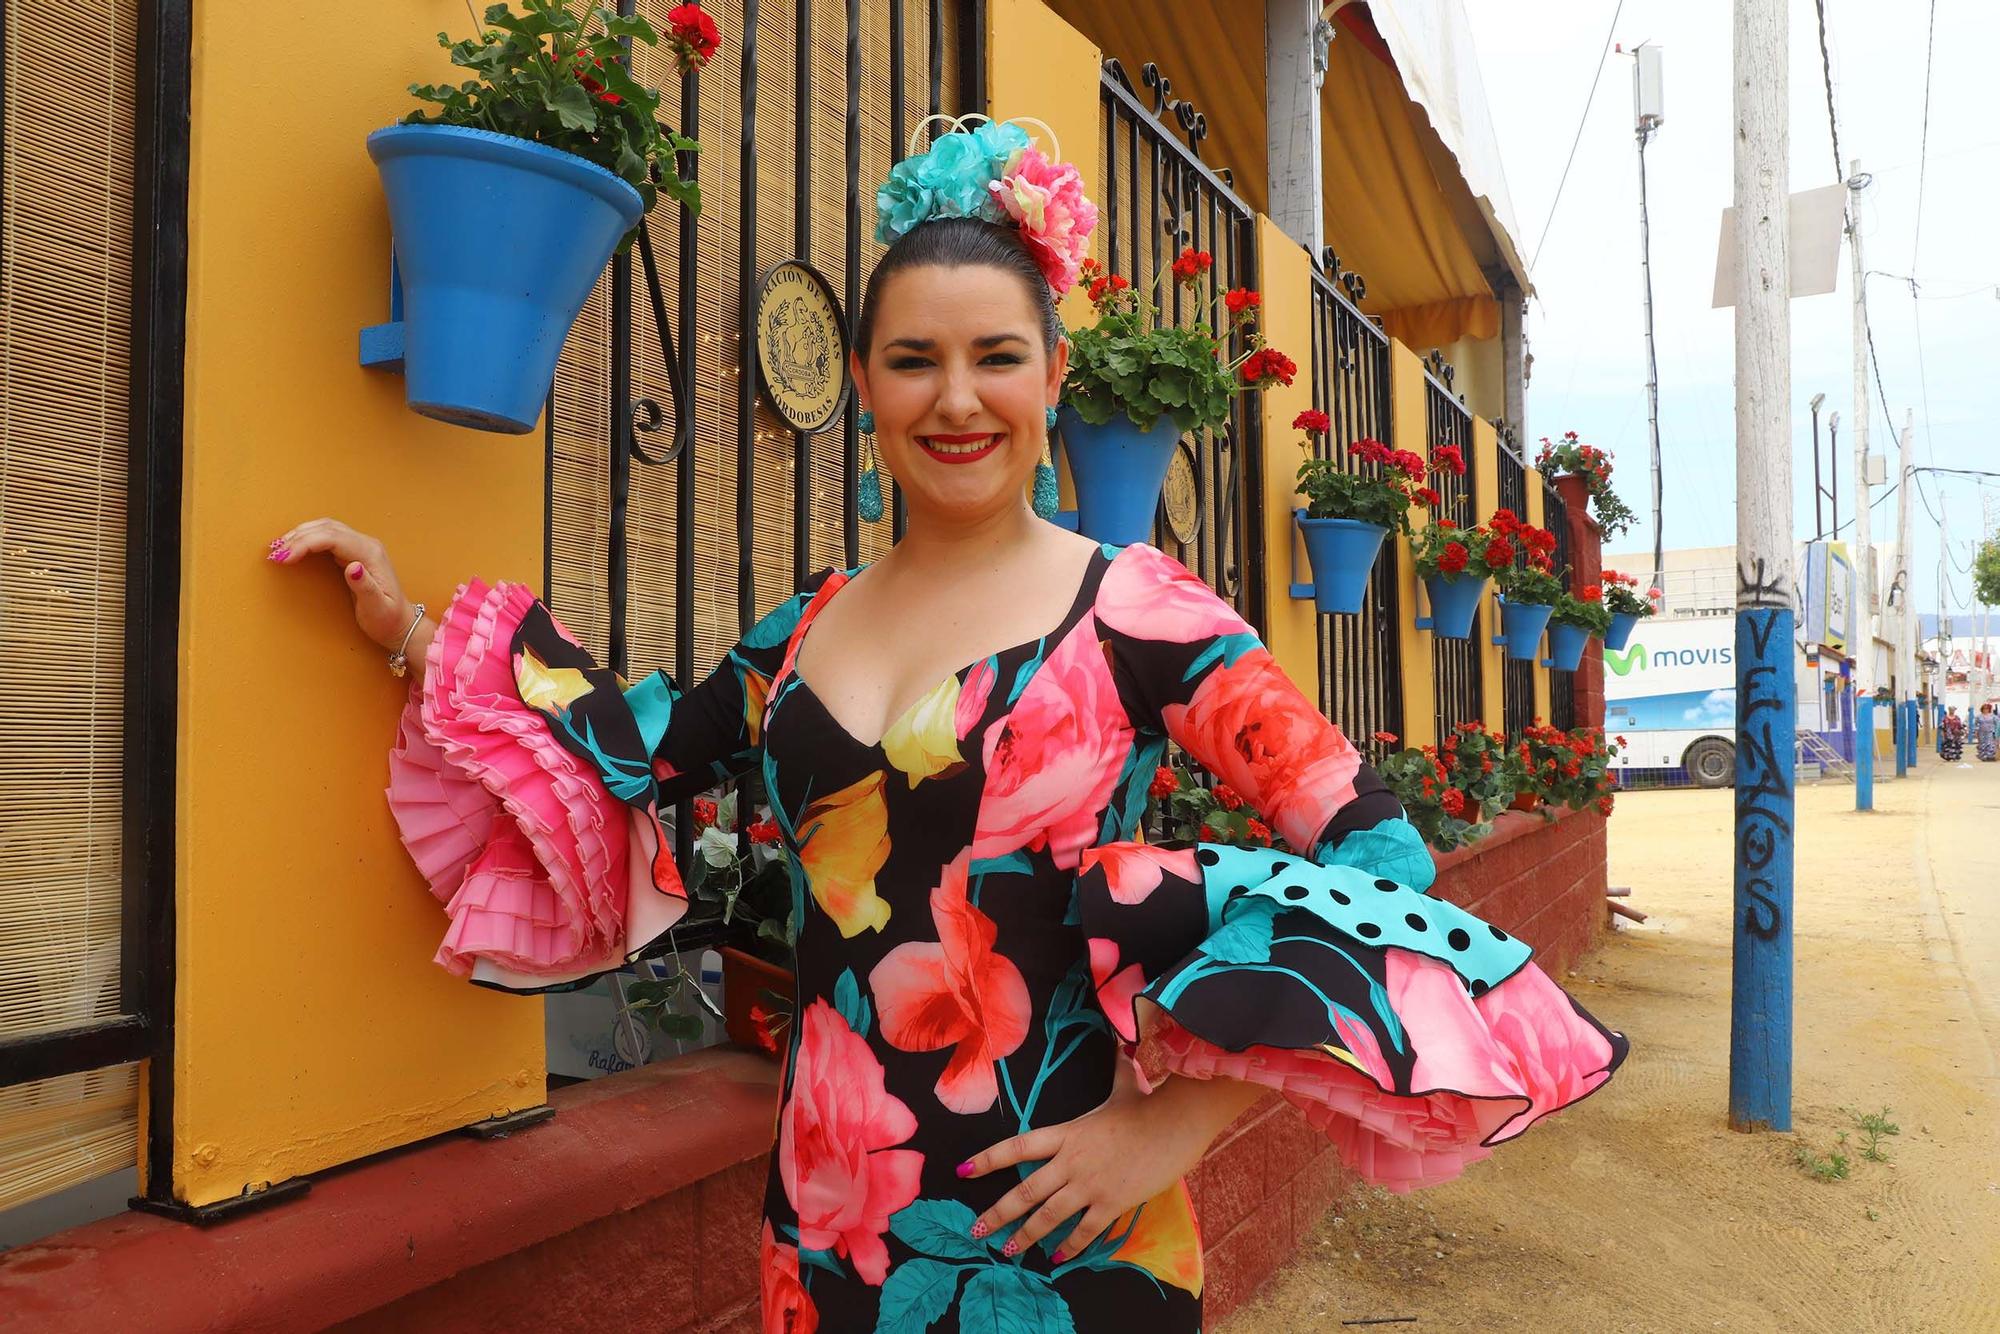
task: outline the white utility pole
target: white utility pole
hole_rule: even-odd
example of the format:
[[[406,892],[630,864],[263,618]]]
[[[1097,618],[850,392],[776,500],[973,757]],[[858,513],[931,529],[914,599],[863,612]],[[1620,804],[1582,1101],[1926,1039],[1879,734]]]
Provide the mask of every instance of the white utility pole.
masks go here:
[[[1913,460],[1913,409],[1906,409],[1906,423],[1900,435],[1897,522],[1896,572],[1892,586],[1901,589],[1897,611],[1895,680],[1897,706],[1914,697],[1915,646],[1914,641],[1914,603],[1912,593],[1912,563],[1910,555],[1912,493],[1914,489]]]
[[[1855,561],[1859,586],[1857,592],[1858,628],[1853,677],[1857,701],[1872,698],[1874,687],[1874,628],[1875,564],[1871,547],[1868,447],[1870,408],[1867,380],[1868,356],[1862,245],[1859,229],[1860,191],[1868,182],[1857,159],[1850,161],[1848,231],[1852,268],[1853,338],[1853,406],[1851,430],[1855,471]],[[1872,748],[1875,739],[1870,735],[1857,741]]]
[[[1992,695],[1994,682],[1990,643],[1988,636],[1990,621],[1990,606],[1983,601],[1980,605],[1980,650],[1982,666],[1982,702]],[[1982,490],[1982,527],[1983,541],[1993,541],[2000,532],[2000,498]],[[1979,552],[1975,551],[1975,562]]]
[[[1735,655],[1736,687],[1732,997],[1728,1122],[1738,1131],[1791,1129],[1794,839],[1797,692],[1791,450],[1787,0],[1735,0],[1733,31],[1733,193],[1736,212],[1734,338],[1737,462]]]

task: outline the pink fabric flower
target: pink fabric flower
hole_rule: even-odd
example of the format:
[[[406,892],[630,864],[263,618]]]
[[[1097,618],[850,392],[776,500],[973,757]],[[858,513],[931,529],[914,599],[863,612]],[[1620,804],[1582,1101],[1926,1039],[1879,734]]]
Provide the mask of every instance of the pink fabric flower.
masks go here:
[[[1512,1058],[1515,1075],[1534,1100],[1530,1115],[1507,1127],[1503,1139],[1519,1133],[1536,1118],[1582,1098],[1605,1081],[1613,1051],[1599,1029],[1579,1018],[1571,998],[1538,967],[1531,963],[1472,1002],[1491,1036]]]
[[[986,783],[970,854],[975,859],[1000,857],[1021,848],[1048,849],[1058,869],[1076,870],[1083,850],[1097,840],[1099,814],[1107,804],[1134,736],[1100,644],[1095,619],[1087,614],[1044,662],[1010,712],[989,725],[982,743]]]
[[[1099,1004],[1122,1040],[1137,1041],[1134,1003],[1146,984],[1141,965],[1134,963],[1118,969],[1120,953],[1116,943],[1108,938],[1094,937],[1088,941],[1089,960]]]
[[[1250,632],[1250,628],[1240,615],[1183,565],[1154,548],[1143,544],[1126,547],[1105,571],[1094,605],[1095,614],[1105,625],[1134,638],[1177,643],[1193,643],[1221,635]]]
[[[906,1104],[886,1091],[883,1068],[867,1044],[826,1000],[818,999],[803,1012],[791,1099],[785,1105],[778,1146],[781,1180],[799,1221],[801,1247],[813,1250],[831,1250],[850,1259],[863,1282],[878,1286],[884,1282],[889,1258],[882,1238],[892,1215],[912,1202],[919,1191],[923,1155],[916,1150],[894,1148],[914,1135],[918,1123]]]
[[[1051,163],[1032,145],[1018,154],[1007,173],[987,187],[997,202],[1017,224],[1041,271],[1057,295],[1065,294],[1074,284],[1098,217],[1097,208],[1085,197],[1080,176],[1071,163]]]
[[[766,1334],[815,1334],[819,1324],[817,1311],[801,1281],[797,1246],[777,1242],[771,1222],[766,1218],[762,1228],[760,1265],[762,1326]]]
[[[960,741],[967,737],[982,717],[997,677],[996,658],[989,657],[970,669],[960,691],[955,716],[956,733]]]
[[[951,1111],[971,1116],[991,1109],[999,1096],[994,1065],[1019,1048],[1028,1030],[1031,1005],[1026,982],[1015,964],[993,951],[997,926],[967,900],[968,850],[949,864],[930,898],[939,941],[907,942],[892,949],[870,973],[869,982],[881,1017],[883,1038],[899,1050],[922,1053],[953,1046],[953,1053],[935,1087],[939,1102]]]
[[[1352,799],[1361,757],[1351,744],[1298,690],[1265,649],[1257,648],[1204,676],[1187,705],[1168,704],[1160,712],[1169,735],[1221,779],[1244,794],[1293,848],[1310,848],[1333,813]]]
[[[1098,846],[1087,851],[1081,857],[1080,872],[1087,873],[1098,864],[1103,864],[1108,893],[1115,902],[1129,906],[1143,903],[1162,882],[1164,874],[1169,873],[1188,881],[1199,883],[1201,876],[1192,848],[1170,849],[1143,844],[1125,842]]]

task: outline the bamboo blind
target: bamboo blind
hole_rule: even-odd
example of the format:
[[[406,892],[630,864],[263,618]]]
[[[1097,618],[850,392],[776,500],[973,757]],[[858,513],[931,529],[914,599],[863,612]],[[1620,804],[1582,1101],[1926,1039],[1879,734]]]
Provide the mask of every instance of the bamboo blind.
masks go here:
[[[127,447],[137,0],[77,0],[69,5],[5,5],[5,159],[0,165],[0,626],[0,1037],[66,1028],[118,1013]],[[134,1077],[130,1067],[0,1089],[0,1208],[132,1162],[136,1143]]]
[[[699,279],[696,326],[675,335],[694,340],[695,499],[693,632],[697,670],[705,672],[738,640],[736,527],[741,304],[741,0],[707,4],[724,36],[721,52],[701,73],[698,165],[703,201],[697,240]],[[863,280],[883,251],[873,239],[872,187],[886,175],[891,161],[889,0],[862,0],[861,197],[849,199],[844,150],[847,116],[845,0],[803,0],[812,4],[812,143],[796,146],[796,0],[765,0],[759,11],[755,272],[796,255],[796,153],[811,153],[811,260],[845,302],[847,228],[861,228]],[[605,552],[608,539],[610,284],[606,277],[585,306],[558,365],[550,533],[552,606],[586,645],[603,652],[609,635]],[[635,675],[675,661],[676,484],[675,466],[651,467],[634,459],[628,516],[630,661]],[[793,434],[759,399],[753,423],[754,564],[757,608],[762,613],[793,594]],[[843,440],[838,423],[812,438],[810,569],[843,564]],[[634,260],[633,394],[668,406],[672,400],[641,270]],[[929,91],[927,4],[905,0],[905,135],[927,114]],[[661,209],[651,221],[668,311],[678,310],[678,227],[672,211]],[[664,58],[641,47],[635,61],[638,77],[667,91],[662,113],[677,111],[677,78]],[[945,60],[941,99],[946,108],[957,106],[954,6],[942,5]],[[870,560],[889,546],[890,526],[862,525],[861,557]],[[662,453],[671,443],[665,430],[640,435],[642,448]],[[666,3],[643,0],[641,9],[661,24]]]

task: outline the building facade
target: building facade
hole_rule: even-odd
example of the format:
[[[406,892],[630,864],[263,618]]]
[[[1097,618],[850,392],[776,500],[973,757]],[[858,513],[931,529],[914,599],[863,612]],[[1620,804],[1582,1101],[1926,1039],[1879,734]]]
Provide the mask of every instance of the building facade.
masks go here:
[[[1471,523],[1503,504],[1557,531],[1580,574],[1596,577],[1594,532],[1524,460],[1523,268],[1457,0],[1178,5],[1171,20],[1137,0],[716,0],[723,51],[684,88],[675,124],[702,139],[700,216],[656,212],[641,246],[612,264],[569,338],[538,434],[489,436],[411,415],[398,378],[356,365],[355,333],[388,315],[390,233],[363,137],[410,109],[404,86],[439,76],[436,33],[466,20],[451,0],[356,0],[336,13],[108,0],[79,21],[5,4],[4,553],[0,553],[9,763],[0,830],[0,1242],[13,1245],[137,1198],[177,1218],[284,1206],[317,1175],[473,1125],[500,1129],[549,1101],[543,1002],[469,988],[429,964],[440,919],[398,843],[381,797],[384,755],[402,687],[349,628],[333,581],[276,576],[261,559],[269,536],[312,514],[337,514],[383,537],[408,584],[435,604],[468,575],[528,582],[609,663],[696,678],[810,571],[870,559],[897,534],[854,517],[860,443],[851,409],[821,434],[795,433],[759,401],[743,349],[757,277],[785,258],[818,268],[851,313],[880,250],[864,200],[929,116],[977,110],[1046,121],[1104,208],[1097,256],[1115,271],[1150,275],[1183,244],[1211,250],[1224,283],[1262,291],[1267,334],[1302,366],[1294,385],[1244,397],[1227,429],[1181,442],[1191,503],[1160,518],[1156,541],[1241,607],[1294,679],[1350,734],[1427,742],[1459,722],[1587,718],[1590,682],[1502,658],[1490,605],[1471,641],[1431,642],[1407,551],[1385,554],[1362,616],[1321,618],[1295,590],[1305,568],[1292,521],[1299,410],[1327,410],[1337,449],[1366,436],[1411,450],[1458,443],[1472,465],[1445,512]],[[352,37],[307,80],[271,53],[324,51],[328,24]],[[642,51],[640,77],[672,87],[670,71]]]

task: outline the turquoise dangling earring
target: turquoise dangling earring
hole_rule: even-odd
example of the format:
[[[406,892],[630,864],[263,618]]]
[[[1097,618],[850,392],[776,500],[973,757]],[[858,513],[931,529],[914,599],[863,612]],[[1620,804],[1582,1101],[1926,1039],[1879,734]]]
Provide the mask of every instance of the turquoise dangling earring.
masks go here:
[[[884,515],[884,506],[878,470],[879,463],[873,440],[867,441],[868,465],[860,474],[857,486],[857,512],[863,521],[873,523],[880,522]],[[871,410],[863,409],[857,414],[857,426],[860,432],[872,437],[875,429],[875,418]]]
[[[1045,436],[1042,454],[1035,470],[1032,494],[1032,507],[1037,516],[1046,521],[1053,520],[1058,510],[1059,494],[1049,441]],[[1048,429],[1052,432],[1057,422],[1057,408],[1048,407],[1045,418]]]

